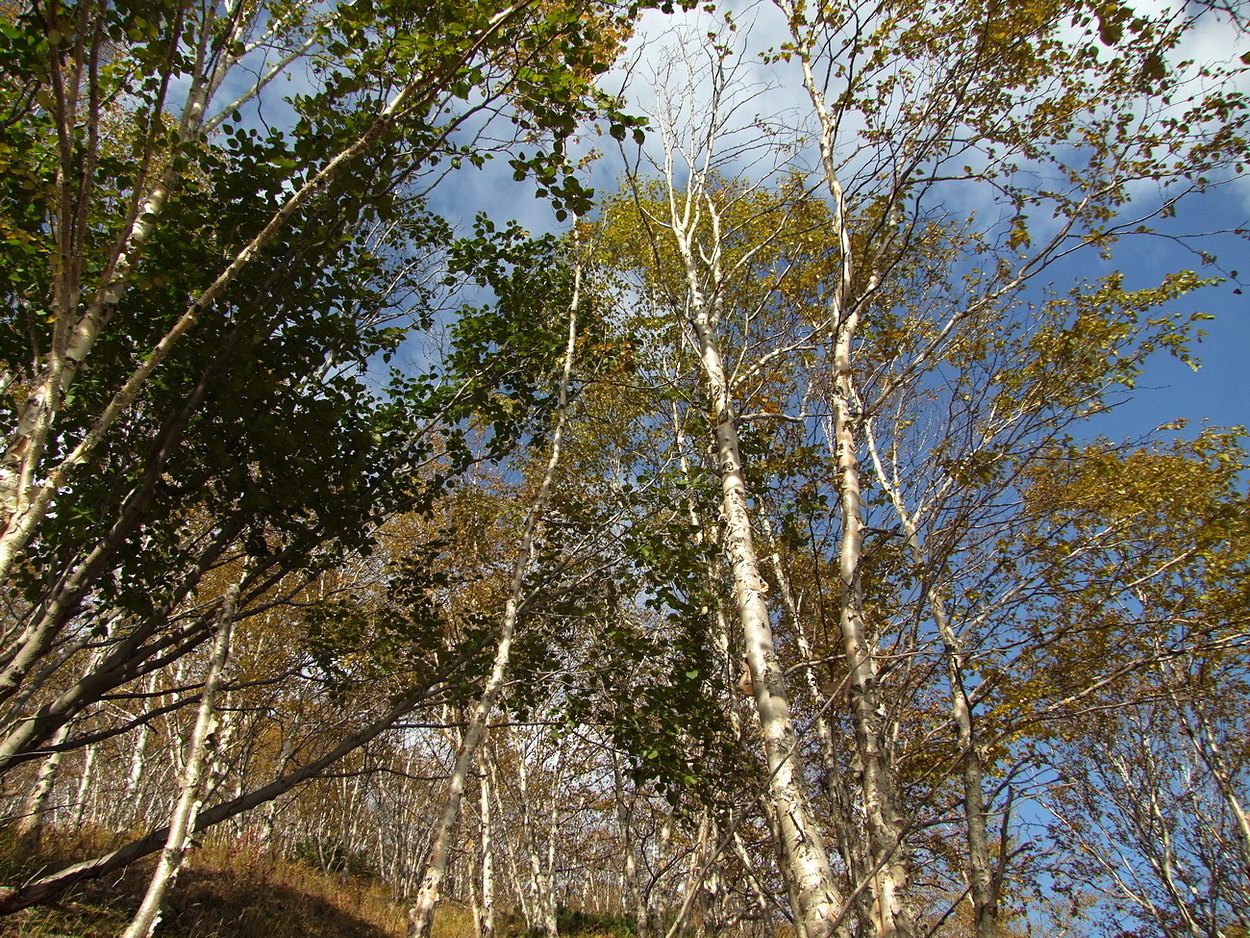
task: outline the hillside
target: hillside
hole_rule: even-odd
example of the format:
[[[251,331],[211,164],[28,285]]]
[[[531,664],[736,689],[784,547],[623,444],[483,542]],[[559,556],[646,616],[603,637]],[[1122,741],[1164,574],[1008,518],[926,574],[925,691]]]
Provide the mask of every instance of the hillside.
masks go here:
[[[274,857],[210,848],[194,853],[169,896],[157,935],[173,938],[280,938],[291,935],[312,938],[402,938],[406,928],[404,909],[383,885],[368,879],[325,873],[311,866]],[[114,877],[83,884],[54,904],[30,908],[0,921],[0,936],[28,938],[102,938],[120,933],[138,906],[150,873],[150,863],[132,865],[120,879]],[[19,856],[11,843],[6,843],[0,863],[6,883],[27,878],[40,868],[50,868],[87,855],[83,844],[67,841],[48,844],[38,857]],[[453,907],[444,907],[434,931],[441,938],[472,934],[469,916]]]

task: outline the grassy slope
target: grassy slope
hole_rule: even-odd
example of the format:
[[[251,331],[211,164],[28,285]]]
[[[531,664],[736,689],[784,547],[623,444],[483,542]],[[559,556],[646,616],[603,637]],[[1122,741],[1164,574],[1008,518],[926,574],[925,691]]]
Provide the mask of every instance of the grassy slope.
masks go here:
[[[209,848],[194,852],[166,900],[166,908],[155,934],[160,938],[404,938],[406,926],[405,908],[378,882],[326,874],[305,865],[248,853]],[[123,930],[141,900],[151,868],[150,863],[139,863],[120,878],[114,877],[77,887],[55,904],[33,908],[0,920],[1,938],[113,938]],[[75,857],[92,855],[86,844],[53,841],[37,856],[20,855],[11,843],[0,845],[0,884],[16,882]],[[436,921],[434,938],[468,938],[474,931],[469,913],[444,905]]]

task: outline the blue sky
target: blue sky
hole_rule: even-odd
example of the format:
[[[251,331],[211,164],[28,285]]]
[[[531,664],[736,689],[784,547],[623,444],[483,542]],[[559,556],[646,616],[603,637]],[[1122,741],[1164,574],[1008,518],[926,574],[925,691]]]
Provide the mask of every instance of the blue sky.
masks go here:
[[[1154,286],[1166,272],[1192,268],[1202,277],[1226,277],[1226,282],[1194,292],[1176,305],[1181,311],[1209,313],[1215,318],[1199,325],[1206,335],[1192,350],[1202,365],[1198,370],[1164,352],[1151,357],[1132,397],[1091,423],[1089,431],[1114,438],[1136,437],[1180,418],[1189,421],[1188,434],[1205,424],[1250,428],[1250,239],[1226,233],[1183,243],[1163,236],[1126,239],[1111,262],[1101,262],[1089,251],[1079,264],[1063,265],[1053,274],[1062,289],[1061,275],[1101,277],[1114,270],[1123,271],[1127,289]],[[731,40],[745,47],[736,64],[753,95],[744,115],[785,123],[800,118],[807,105],[796,70],[783,64],[765,68],[756,56],[759,49],[779,46],[785,39],[773,5],[745,2],[719,4],[734,10],[740,27]],[[630,75],[618,74],[628,98],[642,112],[654,106],[655,96],[645,80],[683,31],[697,39],[716,25],[711,17],[698,10],[670,17],[653,11],[645,16],[627,58]],[[1234,178],[1184,202],[1176,218],[1159,223],[1168,236],[1250,228],[1250,178]],[[1239,36],[1213,19],[1202,22],[1175,56],[1199,61],[1232,62],[1242,51]],[[620,166],[619,157],[606,159],[597,167],[595,181],[601,190],[612,191]],[[1156,11],[1176,8],[1170,0],[1136,0],[1135,6]],[[1240,287],[1230,274],[1236,270],[1246,287],[1245,295],[1233,292]],[[1210,251],[1217,263],[1205,264],[1196,250]],[[1149,204],[1156,194],[1148,190],[1140,193],[1142,204]],[[654,133],[646,146],[654,148]]]
[[[1222,426],[1250,427],[1250,285],[1239,296],[1237,282],[1230,281],[1194,292],[1183,307],[1215,316],[1201,325],[1207,335],[1194,351],[1202,366],[1196,371],[1168,354],[1155,354],[1141,378],[1135,396],[1115,413],[1100,421],[1109,436],[1130,435],[1178,418],[1190,419],[1192,431],[1201,420]],[[1121,267],[1129,277],[1157,275],[1160,270],[1189,267],[1206,276],[1219,276],[1220,269],[1239,272],[1241,281],[1250,283],[1250,242],[1232,235],[1217,239],[1211,250],[1218,252],[1218,265],[1202,266],[1194,256],[1163,240],[1133,248],[1122,260]],[[1192,221],[1212,227],[1250,227],[1246,205],[1240,193],[1230,187],[1198,198],[1177,220],[1182,226]]]
[[[1199,372],[1166,354],[1153,356],[1132,398],[1092,424],[1091,431],[1116,438],[1137,436],[1178,418],[1189,419],[1191,433],[1205,421],[1222,426],[1250,426],[1250,396],[1247,377],[1250,372],[1250,294],[1234,294],[1235,282],[1201,290],[1184,300],[1184,308],[1213,314],[1215,318],[1201,327],[1209,334],[1195,350],[1203,365]],[[430,206],[466,230],[476,212],[485,211],[498,221],[515,219],[533,231],[560,230],[545,199],[536,199],[531,182],[515,183],[504,160],[494,160],[483,170],[465,169],[434,190]],[[764,67],[757,58],[758,50],[778,45],[783,39],[772,4],[730,3],[741,25],[736,38],[752,46],[735,63],[751,90],[751,100],[741,115],[748,120],[758,116],[781,123],[800,122],[807,105],[794,69]],[[1250,241],[1226,235],[1202,245],[1219,256],[1219,265],[1204,267],[1191,251],[1166,239],[1139,239],[1121,249],[1113,264],[1097,272],[1123,269],[1128,286],[1144,286],[1168,270],[1191,268],[1206,276],[1239,269],[1250,284]],[[655,95],[646,78],[658,66],[664,47],[683,31],[698,39],[715,23],[704,13],[697,11],[678,15],[646,14],[623,66],[615,75],[636,113],[653,108]],[[1171,224],[1176,232],[1250,227],[1250,182],[1236,181],[1192,200]],[[288,80],[281,79],[265,92],[263,105],[252,107],[253,122],[280,126],[290,120],[289,109],[276,99],[301,90],[310,77],[297,67]],[[622,169],[621,155],[610,137],[587,134],[580,146],[604,151],[605,156],[593,169],[592,180],[602,195],[616,189]],[[1184,53],[1197,58],[1228,59],[1237,53],[1235,35],[1206,27],[1198,31]],[[238,88],[226,87],[221,98],[231,98]],[[645,147],[654,153],[654,132]]]

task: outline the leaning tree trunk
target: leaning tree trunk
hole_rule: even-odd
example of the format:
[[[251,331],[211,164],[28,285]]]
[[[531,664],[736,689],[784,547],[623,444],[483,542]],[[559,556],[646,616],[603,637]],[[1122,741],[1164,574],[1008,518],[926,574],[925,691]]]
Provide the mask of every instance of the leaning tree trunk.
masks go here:
[[[18,843],[25,853],[34,853],[38,851],[46,818],[47,805],[56,779],[56,774],[64,753],[63,749],[58,748],[68,736],[70,724],[66,723],[57,732],[50,743],[51,752],[40,767],[23,806],[15,831]]]
[[[225,595],[219,619],[219,623],[195,724],[184,764],[180,797],[173,811],[165,847],[158,860],[144,898],[135,917],[120,938],[149,938],[159,921],[161,901],[180,869],[190,844],[196,817],[202,804],[205,764],[211,765],[211,752],[215,747],[214,735],[217,729],[214,700],[222,682],[242,576]]]
[[[18,425],[0,452],[0,581],[5,583],[70,479],[99,447],[179,341],[283,232],[287,224],[408,117],[437,98],[448,78],[470,63],[487,42],[527,10],[533,0],[517,0],[495,13],[470,42],[445,57],[445,68],[437,76],[419,68],[378,110],[376,116],[282,202],[248,243],[235,253],[216,277],[175,319],[156,344],[147,350],[95,420],[90,430],[52,466],[43,458],[69,383],[81,367],[134,273],[137,253],[142,249],[176,179],[162,176],[148,193],[141,208],[136,202],[127,234],[105,260],[105,276],[83,312],[78,312],[83,289],[78,277],[58,279],[53,303],[54,327],[53,350],[18,409]],[[208,22],[200,24],[201,41],[193,53],[201,67],[216,61],[211,72],[196,71],[177,134],[180,142],[194,141],[203,133],[205,108],[239,59],[223,52],[243,23],[236,16],[217,34]],[[87,219],[86,206],[75,206],[72,189],[81,172],[69,166],[62,167],[57,232],[59,242],[69,230],[77,233],[73,242],[56,244],[62,262],[77,272],[85,256],[82,247],[91,232],[71,215]],[[0,699],[10,694],[21,684],[30,665],[45,654],[55,636],[50,628],[28,628],[14,644],[15,652],[0,672]],[[63,152],[71,143],[68,130],[82,118],[75,96],[60,94],[56,110]],[[252,87],[256,91],[276,73],[271,70]],[[277,66],[283,69],[295,59],[288,55]],[[236,103],[250,100],[248,91]]]
[[[560,455],[567,412],[567,400],[576,343],[577,307],[580,301],[581,266],[578,260],[569,312],[568,336],[558,395],[558,409],[549,458],[541,484],[524,522],[520,549],[514,565],[494,662],[481,697],[471,713],[455,760],[446,801],[432,838],[421,886],[416,899],[409,911],[409,938],[428,938],[436,905],[449,860],[451,838],[469,775],[485,732],[487,720],[497,704],[507,676],[516,624],[521,605],[524,580],[530,565],[544,510],[548,501]]]

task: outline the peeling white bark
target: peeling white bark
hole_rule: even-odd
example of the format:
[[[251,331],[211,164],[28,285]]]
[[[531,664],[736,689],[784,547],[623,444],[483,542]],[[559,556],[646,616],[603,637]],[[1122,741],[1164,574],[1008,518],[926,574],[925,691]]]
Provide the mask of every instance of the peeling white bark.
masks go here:
[[[180,787],[180,796],[172,814],[167,839],[139,909],[121,938],[149,938],[158,923],[162,899],[178,873],[190,846],[197,816],[203,801],[205,768],[210,768],[218,746],[213,737],[219,726],[214,708],[216,695],[223,680],[240,587],[236,581],[224,598],[209,666],[194,727],[188,744]]]
[[[485,732],[487,722],[497,703],[507,676],[515,629],[523,597],[523,583],[531,562],[544,511],[548,501],[559,461],[567,414],[567,401],[577,334],[577,308],[580,303],[581,267],[578,259],[574,275],[574,288],[569,310],[568,336],[558,394],[558,408],[549,457],[541,484],[524,522],[520,546],[514,565],[493,665],[481,697],[473,709],[457,754],[446,801],[435,827],[420,889],[409,914],[408,938],[428,938],[449,859],[450,841],[467,781]]]

